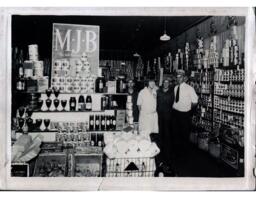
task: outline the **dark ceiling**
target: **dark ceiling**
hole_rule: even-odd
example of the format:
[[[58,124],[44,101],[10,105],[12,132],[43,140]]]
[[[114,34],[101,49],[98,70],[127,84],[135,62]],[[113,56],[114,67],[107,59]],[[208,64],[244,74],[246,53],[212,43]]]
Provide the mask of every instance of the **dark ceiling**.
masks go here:
[[[101,52],[112,50],[135,52],[134,51],[144,54],[159,46],[164,43],[158,39],[163,34],[164,30],[165,19],[166,19],[166,31],[172,38],[177,36],[185,30],[207,18],[206,16],[166,17],[166,18],[160,16],[156,17],[144,16],[37,16],[16,16],[18,15],[12,17],[12,46],[18,46],[23,48],[26,53],[27,45],[37,43],[39,46],[39,52],[42,57],[51,57],[52,27],[52,23],[66,23],[79,24],[96,25],[100,26],[100,46]]]

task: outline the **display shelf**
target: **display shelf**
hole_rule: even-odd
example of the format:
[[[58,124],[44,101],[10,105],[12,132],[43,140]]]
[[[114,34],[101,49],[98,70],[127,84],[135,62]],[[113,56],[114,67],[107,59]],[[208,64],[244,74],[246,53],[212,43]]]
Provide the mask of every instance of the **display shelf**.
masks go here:
[[[223,95],[214,93],[215,96],[225,97],[228,98],[228,97],[239,100],[244,100],[244,97],[242,96],[240,97],[227,95]]]
[[[121,132],[121,130],[109,130],[101,131],[99,130],[95,131],[92,130],[88,131],[83,131],[78,133],[112,133]],[[57,133],[60,131],[56,130],[48,130],[46,131],[42,130],[44,131],[40,130],[32,130],[27,132],[25,132],[29,134],[32,133]],[[15,131],[16,135],[18,133],[24,134],[24,132],[19,131]],[[70,134],[74,133],[74,134],[77,132],[70,132]],[[64,131],[63,133],[65,133]]]
[[[34,132],[30,131],[32,132],[27,132],[27,134],[29,134],[32,138],[33,139],[39,135],[43,137],[43,142],[56,142],[56,134],[60,133],[57,131],[32,131]],[[113,130],[115,131],[89,131],[83,132],[81,133],[96,134],[113,133],[119,133],[122,131],[118,130]],[[15,133],[16,135],[16,139],[18,138],[23,134],[25,133],[21,132],[17,132]],[[76,134],[74,133],[69,133],[72,134]]]
[[[90,93],[74,93],[62,92],[58,94],[61,95],[123,95],[125,96],[129,94],[127,93],[94,93],[96,92]],[[32,92],[24,91],[20,91],[14,90],[16,91],[12,91],[12,93],[17,94],[39,94],[46,95],[46,93],[44,92],[36,92],[38,91]],[[54,95],[54,93],[50,94],[53,95]]]
[[[97,110],[93,111],[57,111],[59,110],[55,111],[57,110],[52,111],[46,110],[48,111],[37,110],[33,110],[33,113],[100,113],[110,110],[108,111],[113,110],[117,110],[115,109],[109,109],[107,110],[101,110],[95,111]]]
[[[245,82],[243,81],[237,81],[231,80],[227,81],[223,80],[214,80],[214,82],[223,83],[228,84],[232,83],[233,84],[242,84]]]
[[[244,115],[244,113],[231,111],[230,110],[226,110],[219,107],[213,107],[216,109],[227,112],[240,115]]]

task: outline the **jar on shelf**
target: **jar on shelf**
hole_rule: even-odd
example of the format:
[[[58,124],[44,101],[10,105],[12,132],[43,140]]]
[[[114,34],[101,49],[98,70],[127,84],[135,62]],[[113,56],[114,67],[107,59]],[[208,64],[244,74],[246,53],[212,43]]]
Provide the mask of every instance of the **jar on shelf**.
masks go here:
[[[103,93],[104,88],[106,85],[105,78],[103,77],[99,77],[96,79],[95,86],[95,92],[98,93]]]
[[[118,76],[117,83],[116,92],[119,93],[124,93],[126,90],[126,86],[125,77],[123,76]]]

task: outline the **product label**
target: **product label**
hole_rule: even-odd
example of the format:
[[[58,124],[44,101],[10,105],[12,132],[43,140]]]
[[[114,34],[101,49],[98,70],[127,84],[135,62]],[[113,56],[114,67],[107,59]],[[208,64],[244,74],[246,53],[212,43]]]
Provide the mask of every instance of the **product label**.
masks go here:
[[[101,123],[103,125],[105,125],[105,120],[102,120]]]
[[[96,123],[94,124],[99,125],[99,120],[96,120]]]
[[[110,125],[110,121],[108,119],[106,123],[108,125]]]
[[[94,121],[92,119],[90,122],[90,125],[93,125],[94,123]]]
[[[92,103],[86,103],[86,109],[92,109]]]
[[[99,83],[99,89],[103,89],[103,83]]]
[[[116,121],[114,119],[113,121],[113,125],[116,125]]]

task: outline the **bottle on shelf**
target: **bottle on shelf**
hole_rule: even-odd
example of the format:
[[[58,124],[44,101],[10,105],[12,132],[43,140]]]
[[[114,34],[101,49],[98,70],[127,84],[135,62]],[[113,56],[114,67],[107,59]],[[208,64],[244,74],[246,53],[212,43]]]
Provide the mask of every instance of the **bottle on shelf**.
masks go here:
[[[112,130],[116,130],[116,117],[114,116],[112,116]]]
[[[91,95],[87,95],[86,100],[86,111],[91,111],[92,109],[92,99]]]
[[[106,116],[106,130],[109,131],[111,126],[110,123],[110,116]]]
[[[94,115],[90,115],[89,118],[89,130],[92,131],[94,130]]]
[[[85,109],[85,103],[84,96],[82,95],[80,95],[78,101],[78,111],[84,111]]]
[[[101,116],[97,115],[95,117],[95,130],[98,131],[100,130],[100,117]]]
[[[101,115],[101,131],[104,131],[106,129],[105,124],[106,124],[105,121],[105,116],[103,115]]]
[[[96,87],[95,92],[98,93],[103,93],[104,92],[104,88],[106,83],[105,82],[105,78],[101,76],[97,78],[95,83],[96,85]]]
[[[70,111],[75,111],[76,109],[76,98],[75,97],[71,97],[69,101],[70,107]]]
[[[19,67],[18,72],[18,76],[16,84],[16,89],[19,91],[24,91],[25,89],[25,84],[24,73],[24,69],[22,64],[18,64]]]
[[[101,110],[105,110],[106,108],[106,98],[107,97],[103,96],[101,98]]]

